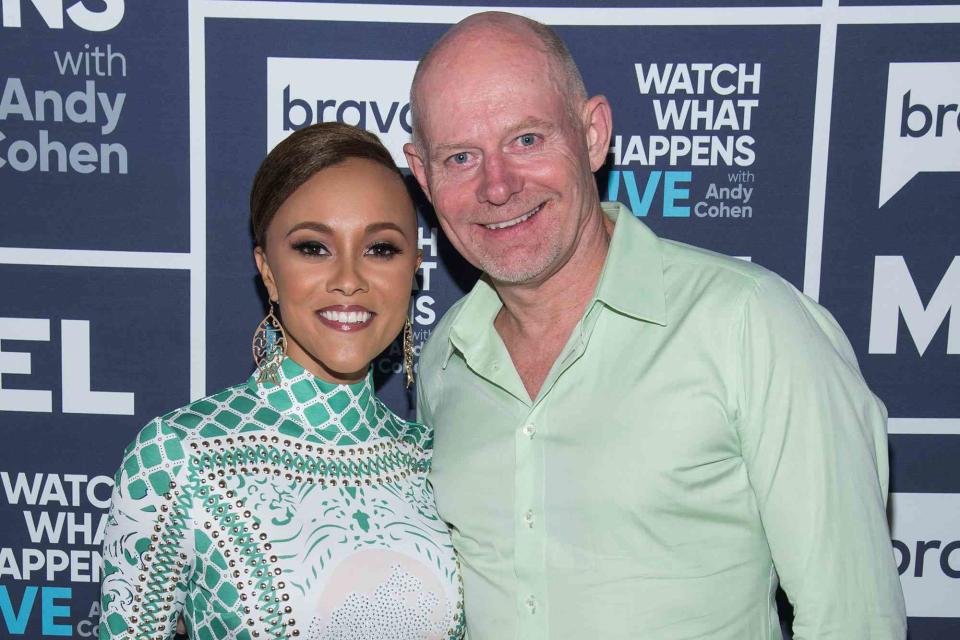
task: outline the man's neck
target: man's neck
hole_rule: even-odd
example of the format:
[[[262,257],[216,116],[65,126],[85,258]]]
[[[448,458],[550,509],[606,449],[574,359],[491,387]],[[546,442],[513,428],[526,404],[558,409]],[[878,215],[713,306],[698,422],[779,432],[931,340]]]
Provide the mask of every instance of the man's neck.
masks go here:
[[[558,329],[557,324],[573,326],[580,318],[593,295],[605,261],[614,224],[598,207],[598,214],[592,218],[579,237],[574,251],[569,260],[554,273],[538,283],[515,285],[495,282],[494,286],[504,305],[497,323],[506,323],[515,331],[532,336]]]
[[[583,313],[593,295],[607,255],[613,224],[598,207],[597,213],[584,228],[576,242],[573,254],[559,269],[540,282],[523,285],[494,285],[503,301],[503,307],[494,321],[494,326],[504,343],[530,399],[536,399],[549,372]]]

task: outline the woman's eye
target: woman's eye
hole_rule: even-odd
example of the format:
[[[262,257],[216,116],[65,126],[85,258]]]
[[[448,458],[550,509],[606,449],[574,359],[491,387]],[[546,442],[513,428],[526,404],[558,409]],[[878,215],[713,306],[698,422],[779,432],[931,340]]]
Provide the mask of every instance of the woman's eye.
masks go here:
[[[390,258],[400,253],[400,249],[391,243],[381,242],[373,245],[367,250],[367,254],[377,257],[386,258]]]
[[[294,249],[304,255],[311,256],[320,256],[329,255],[329,252],[325,246],[321,243],[313,241],[305,241],[294,244]]]

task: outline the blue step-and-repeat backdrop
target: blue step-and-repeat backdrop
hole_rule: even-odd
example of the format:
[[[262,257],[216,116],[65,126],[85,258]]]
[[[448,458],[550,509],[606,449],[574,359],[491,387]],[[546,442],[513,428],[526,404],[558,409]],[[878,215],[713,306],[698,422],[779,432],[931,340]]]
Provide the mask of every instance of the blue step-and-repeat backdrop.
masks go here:
[[[144,422],[189,400],[244,380],[251,370],[250,336],[265,311],[246,221],[251,177],[266,151],[289,132],[310,122],[339,119],[377,132],[397,155],[409,134],[408,90],[417,59],[446,28],[476,9],[429,0],[375,5],[257,1],[0,0],[0,577],[0,637],[95,636],[104,516],[121,451]],[[616,125],[608,165],[597,178],[604,196],[625,202],[659,234],[757,262],[781,274],[833,312],[851,339],[868,382],[887,404],[890,415],[892,553],[899,564],[913,640],[960,639],[960,183],[960,1],[807,0],[569,1],[538,2],[486,2],[512,9],[557,27],[583,71],[589,91],[610,97]],[[419,238],[425,254],[415,298],[415,338],[421,344],[445,310],[470,287],[477,274],[456,257],[424,205]],[[412,415],[412,399],[401,387],[399,348],[395,345],[375,364],[381,394],[399,414]]]

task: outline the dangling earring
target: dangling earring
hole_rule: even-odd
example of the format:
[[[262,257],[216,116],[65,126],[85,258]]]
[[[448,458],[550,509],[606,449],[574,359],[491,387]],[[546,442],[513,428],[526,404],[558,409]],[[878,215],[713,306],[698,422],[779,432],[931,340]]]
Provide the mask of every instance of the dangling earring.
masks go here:
[[[411,317],[413,310],[413,305],[411,302],[410,312],[405,321],[403,332],[403,363],[406,381],[406,388],[408,389],[414,384],[414,340]],[[416,268],[419,269],[423,259],[423,250],[419,249],[417,253],[417,259]],[[414,273],[412,290],[415,292],[419,289],[416,273]]]
[[[406,388],[409,389],[414,382],[414,340],[411,320],[408,316],[405,321],[403,332],[403,364],[406,380]]]
[[[259,372],[257,382],[261,384],[267,382],[279,384],[279,368],[285,356],[286,346],[285,334],[281,324],[274,313],[274,303],[271,299],[268,313],[258,326],[254,334],[252,344],[253,356]]]

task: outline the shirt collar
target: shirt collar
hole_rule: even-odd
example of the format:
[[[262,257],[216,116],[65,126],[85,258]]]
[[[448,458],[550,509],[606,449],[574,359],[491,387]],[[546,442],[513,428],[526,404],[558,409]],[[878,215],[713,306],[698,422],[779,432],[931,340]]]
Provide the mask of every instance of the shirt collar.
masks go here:
[[[620,202],[603,202],[601,206],[605,215],[615,223],[606,259],[595,292],[588,309],[596,302],[628,317],[665,326],[667,321],[662,259],[658,237]],[[484,276],[478,281],[457,311],[452,323],[447,348],[442,364],[444,368],[455,350],[467,357],[482,358],[493,352],[490,346],[492,323],[503,304],[489,280]]]
[[[595,300],[616,311],[635,319],[666,326],[667,320],[662,257],[658,237],[626,207],[618,202],[606,202],[601,204],[605,215],[616,223],[607,255],[594,296]]]
[[[447,350],[441,367],[445,367],[454,350],[458,350],[466,357],[486,360],[493,351],[491,342],[495,336],[490,330],[497,315],[502,306],[502,302],[493,286],[484,273],[458,308],[452,323]]]

